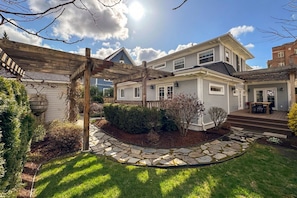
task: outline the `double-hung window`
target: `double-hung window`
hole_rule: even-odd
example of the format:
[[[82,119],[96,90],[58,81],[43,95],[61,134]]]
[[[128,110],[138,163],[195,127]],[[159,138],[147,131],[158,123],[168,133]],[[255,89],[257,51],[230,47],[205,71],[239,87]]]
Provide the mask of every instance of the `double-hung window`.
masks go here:
[[[212,49],[210,50],[209,50],[202,52],[198,54],[199,59],[198,62],[199,64],[203,64],[211,62],[215,61],[214,60],[214,50]]]
[[[140,98],[140,87],[135,87],[134,90],[134,98]]]
[[[179,70],[185,68],[185,58],[181,58],[173,61],[174,70]]]

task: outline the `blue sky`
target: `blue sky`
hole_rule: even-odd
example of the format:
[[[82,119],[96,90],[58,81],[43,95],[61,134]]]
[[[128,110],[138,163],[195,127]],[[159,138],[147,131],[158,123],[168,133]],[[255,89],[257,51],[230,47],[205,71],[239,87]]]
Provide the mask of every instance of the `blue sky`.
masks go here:
[[[135,61],[140,64],[143,60],[148,61],[165,55],[192,45],[206,41],[229,32],[256,57],[246,63],[255,68],[266,68],[266,61],[272,58],[271,52],[271,48],[293,40],[292,38],[288,39],[284,39],[262,31],[274,29],[281,31],[281,25],[276,18],[283,19],[292,19],[292,13],[284,9],[286,4],[291,0],[248,0],[188,0],[183,6],[176,10],[171,10],[180,4],[183,0],[138,0],[138,8],[135,4],[136,0],[123,0],[118,4],[111,8],[104,7],[96,0],[89,0],[84,2],[89,11],[85,11],[73,6],[68,6],[61,17],[53,24],[44,31],[43,34],[49,36],[71,41],[82,39],[82,41],[72,44],[67,44],[60,42],[47,41],[27,34],[7,24],[0,25],[0,30],[1,34],[6,31],[10,40],[32,44],[75,53],[84,54],[85,48],[91,48],[92,56],[100,58],[104,58],[116,50],[121,47],[125,47]],[[60,2],[66,2],[59,0],[28,0],[23,6],[33,11],[41,11]],[[52,15],[48,15],[47,17],[36,21],[24,23],[17,21],[16,23],[23,26],[32,31],[42,27],[52,19]],[[134,16],[131,8],[134,3],[137,11]],[[111,0],[101,0],[108,4]],[[78,0],[77,5],[82,6]],[[0,5],[5,4],[1,0]]]

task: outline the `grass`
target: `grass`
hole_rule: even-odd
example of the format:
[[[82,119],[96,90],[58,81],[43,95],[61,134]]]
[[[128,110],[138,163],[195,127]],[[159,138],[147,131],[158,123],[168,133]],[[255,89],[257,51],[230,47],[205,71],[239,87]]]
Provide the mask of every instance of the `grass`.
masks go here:
[[[205,167],[165,169],[140,167],[119,164],[106,158],[87,153],[83,153],[54,160],[48,163],[43,165],[37,179],[35,194],[38,197],[106,197],[110,198],[115,197],[127,197],[131,198],[146,197],[153,198],[168,197],[172,198],[177,197],[254,197],[297,197],[297,151],[289,150],[284,152],[296,157],[288,157],[273,147],[255,144],[246,154],[238,158],[219,164]]]

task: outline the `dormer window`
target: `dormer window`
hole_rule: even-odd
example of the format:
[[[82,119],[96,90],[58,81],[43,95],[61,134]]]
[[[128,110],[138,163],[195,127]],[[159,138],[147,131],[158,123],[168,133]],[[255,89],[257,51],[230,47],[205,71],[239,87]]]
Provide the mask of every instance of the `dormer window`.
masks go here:
[[[198,54],[199,59],[198,62],[199,64],[203,64],[211,62],[215,61],[214,60],[214,50],[212,49],[210,50],[209,50],[202,52]]]

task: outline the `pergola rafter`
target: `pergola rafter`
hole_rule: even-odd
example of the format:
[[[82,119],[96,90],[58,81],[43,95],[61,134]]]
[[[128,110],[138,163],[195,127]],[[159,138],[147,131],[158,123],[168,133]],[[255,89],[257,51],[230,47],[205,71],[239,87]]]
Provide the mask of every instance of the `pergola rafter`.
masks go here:
[[[77,79],[84,77],[85,94],[84,95],[84,120],[83,143],[83,150],[89,150],[89,136],[90,102],[90,77],[109,79],[114,82],[114,97],[117,98],[117,84],[119,83],[128,81],[143,82],[143,86],[146,87],[146,79],[153,79],[170,76],[173,76],[173,73],[155,70],[146,68],[144,63],[142,66],[135,66],[103,60],[91,57],[90,49],[86,48],[85,56],[59,51],[47,48],[40,47],[17,42],[10,41],[5,39],[0,39],[0,53],[5,53],[19,65],[25,71],[29,71],[64,75],[68,75],[72,88],[75,86]],[[146,104],[146,88],[143,88],[143,101],[144,100],[143,104]],[[75,106],[71,103],[74,101],[70,99],[70,107]],[[74,112],[70,110],[70,115]]]

